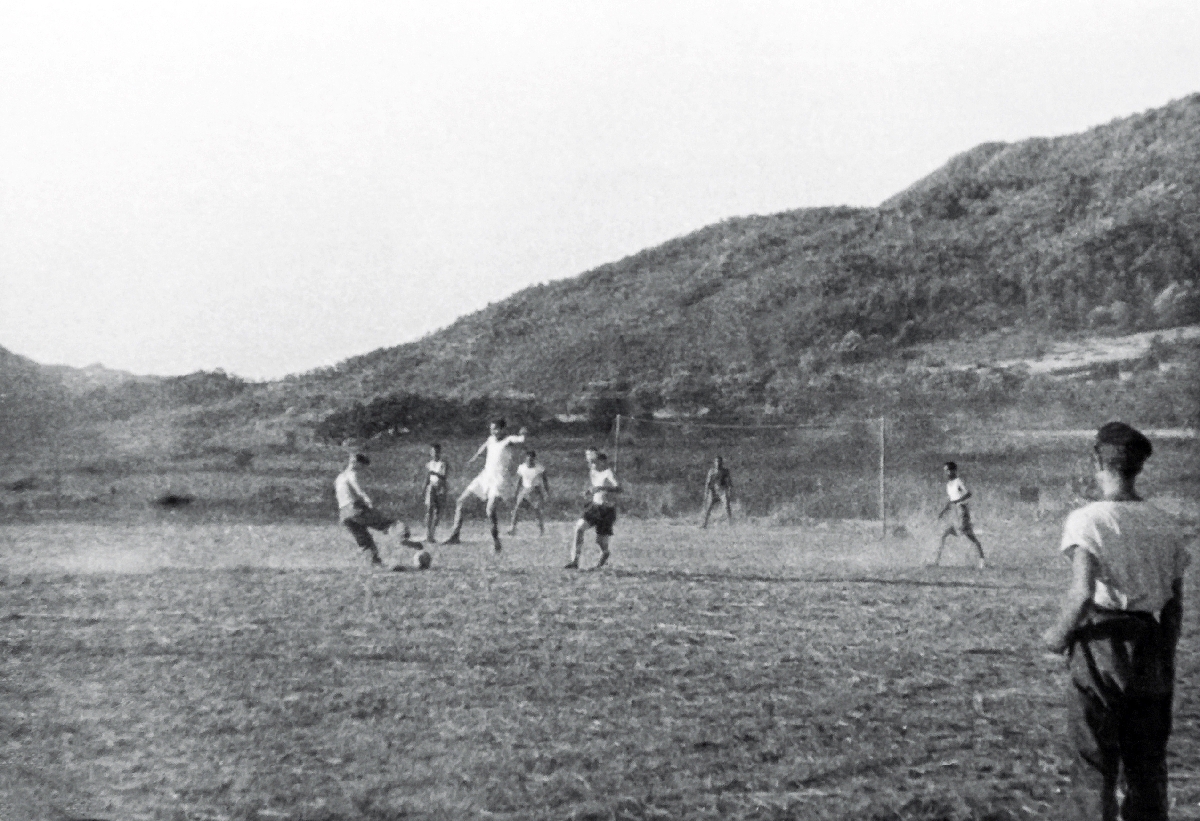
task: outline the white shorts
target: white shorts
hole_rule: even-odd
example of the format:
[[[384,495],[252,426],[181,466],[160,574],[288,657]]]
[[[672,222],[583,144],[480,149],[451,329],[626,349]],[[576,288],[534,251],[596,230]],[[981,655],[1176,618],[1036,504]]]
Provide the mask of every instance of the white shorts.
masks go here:
[[[517,485],[515,479],[507,481],[497,479],[482,473],[475,477],[464,492],[469,493],[486,502],[496,498],[500,498],[507,502],[512,501]]]

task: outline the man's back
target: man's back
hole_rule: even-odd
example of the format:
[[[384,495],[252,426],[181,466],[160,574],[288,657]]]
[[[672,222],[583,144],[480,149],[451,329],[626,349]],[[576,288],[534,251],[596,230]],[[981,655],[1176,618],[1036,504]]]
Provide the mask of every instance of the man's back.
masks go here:
[[[1146,501],[1097,501],[1073,511],[1066,520],[1061,546],[1064,551],[1076,547],[1086,550],[1095,557],[1098,565],[1094,603],[1110,609],[1147,612],[1156,615],[1171,597],[1173,583],[1181,576],[1191,558],[1184,546],[1183,534],[1170,515]]]

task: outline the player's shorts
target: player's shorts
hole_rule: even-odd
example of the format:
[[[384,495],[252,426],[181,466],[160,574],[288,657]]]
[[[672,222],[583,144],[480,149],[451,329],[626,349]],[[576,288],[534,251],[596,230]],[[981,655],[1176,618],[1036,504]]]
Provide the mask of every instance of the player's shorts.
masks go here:
[[[468,485],[465,492],[469,493],[486,502],[497,497],[507,502],[512,500],[516,487],[516,482],[511,480],[507,481],[502,480],[498,481],[494,478],[481,473]]]
[[[350,531],[358,545],[365,549],[374,549],[374,541],[368,528],[384,531],[391,527],[396,521],[374,509],[354,506],[346,506],[339,511],[339,518],[344,526]]]
[[[585,508],[581,519],[590,526],[594,527],[598,536],[612,536],[617,513],[614,506],[589,503]]]
[[[539,504],[546,500],[546,496],[544,491],[540,484],[528,487],[521,487],[518,494],[520,499],[529,501],[532,504]]]
[[[954,507],[954,518],[951,525],[948,529],[958,535],[965,536],[974,536],[973,528],[968,507],[964,504],[956,504]]]
[[[426,487],[424,503],[428,507],[440,509],[444,507],[446,500],[446,486],[442,484],[440,485],[430,485]]]

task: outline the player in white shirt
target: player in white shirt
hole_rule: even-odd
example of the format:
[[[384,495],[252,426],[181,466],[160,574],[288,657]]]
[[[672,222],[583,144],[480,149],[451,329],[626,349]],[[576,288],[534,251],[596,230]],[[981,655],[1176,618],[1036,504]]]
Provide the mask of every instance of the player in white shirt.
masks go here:
[[[613,533],[616,511],[612,497],[622,491],[613,471],[608,465],[607,455],[589,447],[585,453],[589,468],[589,485],[584,494],[591,498],[574,529],[571,546],[571,557],[565,569],[578,569],[584,534],[589,527],[595,527],[596,542],[602,552],[595,569],[603,567],[610,558],[609,540]]]
[[[369,529],[387,533],[396,521],[377,510],[359,484],[358,471],[371,465],[367,455],[358,453],[351,456],[346,469],[336,477],[334,485],[339,511],[339,520],[353,535],[357,544],[370,555],[373,566],[383,564],[380,554]],[[406,542],[409,535],[408,527],[404,524],[401,539]]]
[[[550,489],[544,466],[536,463],[536,452],[531,450],[526,452],[526,460],[516,468],[520,486],[512,512],[510,527],[507,532],[510,535],[515,535],[519,511],[523,502],[528,501],[535,512],[538,521],[539,533],[544,535],[544,522],[542,510],[543,504],[549,499]]]
[[[1129,425],[1112,421],[1098,430],[1094,447],[1094,465],[1102,499],[1074,511],[1067,517],[1060,546],[1072,563],[1072,583],[1062,599],[1058,620],[1042,634],[1043,643],[1053,652],[1068,654],[1068,733],[1075,750],[1069,789],[1080,818],[1165,819],[1169,816],[1167,746],[1171,729],[1176,650],[1182,624],[1182,581],[1190,559],[1183,530],[1171,516],[1137,496],[1134,481],[1152,452],[1150,440]],[[1124,773],[1124,795],[1118,807],[1117,784]]]
[[[527,429],[522,427],[516,436],[504,436],[506,422],[502,418],[489,423],[490,436],[468,462],[468,466],[481,456],[486,456],[484,468],[470,483],[457,500],[453,530],[446,543],[459,544],[462,524],[464,504],[473,496],[485,502],[495,552],[501,552],[502,546],[499,536],[497,504],[502,499],[507,502],[514,498],[517,488],[514,456],[516,447],[524,443],[527,435]]]
[[[978,554],[978,565],[981,570],[986,567],[985,555],[980,542],[974,532],[967,503],[971,497],[971,493],[957,473],[957,466],[954,461],[944,463],[944,470],[947,481],[946,489],[949,500],[937,516],[939,520],[947,513],[953,511],[954,515],[952,523],[948,525],[942,534],[933,564],[939,564],[946,540],[949,536],[960,535],[972,542]]]
[[[425,542],[435,543],[435,533],[442,511],[445,506],[448,489],[448,463],[441,458],[441,444],[433,444],[430,448],[430,459],[425,466],[425,476],[422,494],[426,510],[425,525],[426,529]]]

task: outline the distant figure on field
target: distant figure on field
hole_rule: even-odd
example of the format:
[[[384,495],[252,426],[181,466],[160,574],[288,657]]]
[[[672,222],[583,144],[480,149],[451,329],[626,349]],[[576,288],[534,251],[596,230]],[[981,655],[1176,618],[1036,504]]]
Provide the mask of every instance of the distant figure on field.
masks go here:
[[[426,511],[425,522],[426,533],[424,541],[431,543],[435,542],[435,531],[446,503],[448,488],[448,465],[441,457],[441,445],[435,443],[430,446],[430,459],[425,466],[425,477],[422,494]]]
[[[543,504],[549,499],[550,489],[544,466],[536,463],[536,452],[530,449],[526,454],[526,459],[517,469],[517,474],[520,481],[520,488],[512,512],[510,527],[506,533],[515,536],[519,513],[522,503],[528,500],[536,515],[540,534],[544,534]]]
[[[1133,483],[1153,449],[1147,437],[1125,423],[1111,422],[1098,429],[1093,451],[1093,464],[1102,499],[1072,511],[1065,521],[1060,547],[1072,564],[1073,579],[1063,598],[1059,618],[1041,636],[1047,648],[1056,653],[1066,652],[1071,680],[1068,686],[1068,734],[1074,750],[1069,791],[1081,819],[1168,819],[1167,741],[1171,730],[1175,657],[1182,619],[1182,577],[1190,559],[1182,532],[1169,515],[1138,497]],[[1124,772],[1125,794],[1118,807],[1117,784],[1120,772]]]
[[[971,497],[971,493],[957,473],[957,466],[954,461],[944,463],[944,472],[947,479],[946,489],[949,499],[937,517],[940,521],[946,513],[953,511],[953,520],[942,533],[933,565],[939,564],[946,540],[949,536],[960,535],[966,538],[975,546],[978,556],[978,565],[981,570],[987,566],[983,549],[973,530],[967,502]]]
[[[514,468],[514,448],[525,442],[527,431],[523,426],[516,436],[505,436],[506,421],[500,417],[489,424],[490,435],[487,440],[468,461],[468,465],[486,454],[484,468],[472,481],[457,500],[453,530],[446,543],[459,544],[465,502],[473,496],[485,502],[495,552],[501,552],[502,546],[499,536],[497,504],[499,500],[509,501],[515,496],[517,479]]]
[[[712,468],[708,471],[705,482],[705,490],[704,513],[701,528],[706,528],[713,508],[719,504],[723,504],[728,524],[732,522],[731,497],[733,486],[730,472],[724,465],[722,457],[718,455],[714,459]]]
[[[602,552],[595,570],[603,567],[610,558],[609,543],[617,513],[611,497],[623,491],[608,463],[607,456],[593,448],[589,448],[584,452],[589,469],[589,483],[585,495],[591,498],[574,529],[571,546],[571,557],[565,569],[578,569],[584,533],[590,526],[595,528],[597,544]]]
[[[379,565],[383,563],[369,528],[387,533],[396,521],[374,508],[368,495],[363,491],[359,482],[358,471],[367,469],[370,464],[369,458],[360,452],[351,456],[345,470],[337,476],[334,485],[339,511],[339,521],[350,531],[358,545],[370,554],[372,565]],[[405,541],[408,537],[408,529],[405,524],[402,537]]]

